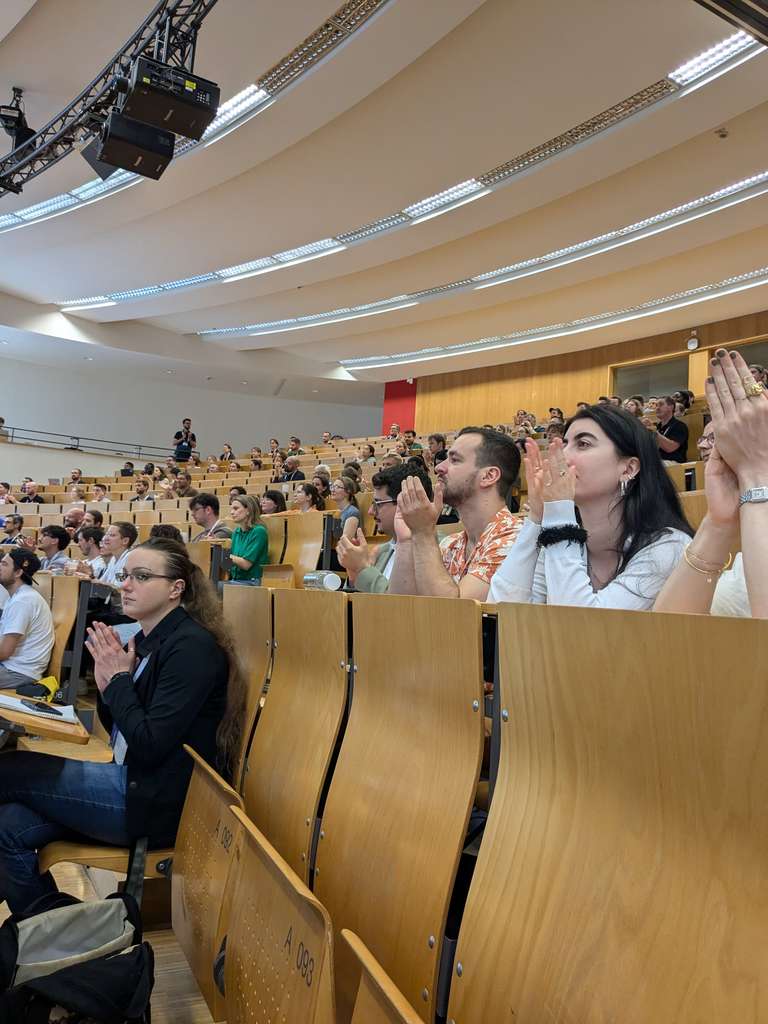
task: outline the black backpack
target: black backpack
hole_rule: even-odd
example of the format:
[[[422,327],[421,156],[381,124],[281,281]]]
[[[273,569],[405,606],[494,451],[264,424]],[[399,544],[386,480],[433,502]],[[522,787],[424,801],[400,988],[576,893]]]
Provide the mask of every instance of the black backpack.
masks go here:
[[[133,897],[120,893],[99,901],[83,902],[65,893],[53,893],[36,900],[22,913],[14,915],[0,927],[0,1024],[46,1024],[53,1020],[79,1024],[150,1024],[150,998],[154,983],[154,956],[151,946],[142,940],[142,927],[139,909]]]

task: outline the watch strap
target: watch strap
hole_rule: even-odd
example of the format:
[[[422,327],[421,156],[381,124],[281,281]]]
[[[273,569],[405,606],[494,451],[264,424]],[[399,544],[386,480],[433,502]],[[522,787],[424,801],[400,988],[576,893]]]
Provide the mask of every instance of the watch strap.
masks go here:
[[[757,503],[768,502],[768,486],[762,486],[749,489],[739,496],[739,507],[747,503]]]

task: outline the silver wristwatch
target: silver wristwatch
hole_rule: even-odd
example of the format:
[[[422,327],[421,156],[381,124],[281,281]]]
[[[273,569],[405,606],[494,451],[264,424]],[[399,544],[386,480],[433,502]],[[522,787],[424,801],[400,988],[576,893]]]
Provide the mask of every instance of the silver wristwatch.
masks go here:
[[[744,493],[740,495],[739,502],[739,507],[749,502],[761,503],[762,502],[768,502],[768,486],[761,486],[748,489]]]

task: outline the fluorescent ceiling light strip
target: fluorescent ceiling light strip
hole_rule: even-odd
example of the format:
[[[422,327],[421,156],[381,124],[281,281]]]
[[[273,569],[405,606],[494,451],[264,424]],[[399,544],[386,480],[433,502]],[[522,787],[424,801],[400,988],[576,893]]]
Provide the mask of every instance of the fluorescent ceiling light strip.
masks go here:
[[[493,176],[493,170],[462,182],[368,225],[332,238],[310,243],[300,249],[309,249],[330,241],[337,245],[331,252],[350,245],[360,244],[384,231],[390,232],[405,224],[412,225],[450,211],[508,184],[519,174],[530,170],[576,146],[600,136],[607,128],[591,130],[583,140],[560,144],[560,137],[538,147],[528,162],[487,186],[481,178]],[[737,33],[672,71],[667,77],[673,91],[640,108],[632,115],[625,116],[624,121],[658,104],[685,95],[693,89],[763,52],[767,49],[745,33]],[[121,189],[145,179],[121,170],[104,183],[98,179],[72,190],[70,194],[77,196],[81,193],[92,197],[89,201],[111,194],[109,180],[115,181]],[[224,281],[235,281],[270,272],[278,267],[269,266],[236,274],[230,272],[236,268],[224,268],[210,273]],[[305,260],[284,260],[286,253],[272,256],[282,266],[294,266]],[[25,221],[4,224],[0,217],[0,233],[24,226]],[[251,97],[258,97],[258,87],[251,85],[227,103],[232,102],[252,89]],[[562,137],[578,135],[578,127]],[[22,209],[11,216],[22,218],[24,213]],[[64,209],[50,215],[59,215],[69,210]],[[205,277],[204,284],[210,283],[211,278]],[[82,201],[70,209],[80,208]],[[682,82],[673,80],[676,75]]]
[[[263,330],[247,331],[248,336],[255,337],[259,336],[298,330],[321,326],[328,324],[335,324],[364,317],[373,316],[407,308],[418,305],[418,301],[408,301],[400,304],[378,309],[359,312],[353,312],[343,315],[310,322]]]
[[[354,319],[371,314],[370,310],[385,311],[391,308],[401,308],[447,295],[482,289],[532,276],[565,266],[647,238],[768,193],[768,170],[766,170],[668,210],[615,230],[535,258],[530,258],[513,265],[421,291],[352,307],[345,313],[344,319]],[[202,335],[233,336],[244,333],[255,336],[339,322],[335,311],[242,327],[213,329],[198,333]]]
[[[340,361],[340,365],[352,369],[375,369],[415,362],[510,347],[525,343],[555,339],[645,318],[768,284],[768,266],[709,285],[705,285],[646,302],[626,309],[588,316],[577,320],[485,339],[448,346],[435,346],[393,356],[375,356]]]
[[[411,221],[413,225],[419,224],[465,205],[491,193],[492,189],[488,188],[482,190],[428,213],[422,215]]]
[[[63,313],[72,313],[84,310],[113,306],[117,304],[115,301],[107,299],[108,300],[88,303],[80,303],[73,305],[63,307],[60,311]]]

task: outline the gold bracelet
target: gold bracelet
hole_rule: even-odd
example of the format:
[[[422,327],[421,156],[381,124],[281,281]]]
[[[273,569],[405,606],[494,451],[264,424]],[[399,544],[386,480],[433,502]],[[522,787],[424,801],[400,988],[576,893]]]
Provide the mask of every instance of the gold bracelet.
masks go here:
[[[726,562],[722,567],[714,566],[709,566],[705,568],[695,564],[691,559],[691,557],[698,559],[694,553],[689,554],[689,549],[687,546],[683,552],[686,563],[695,571],[707,576],[707,582],[712,584],[715,573],[719,577],[722,573],[729,568],[732,562],[732,553],[730,553]],[[707,564],[702,562],[703,567]]]

